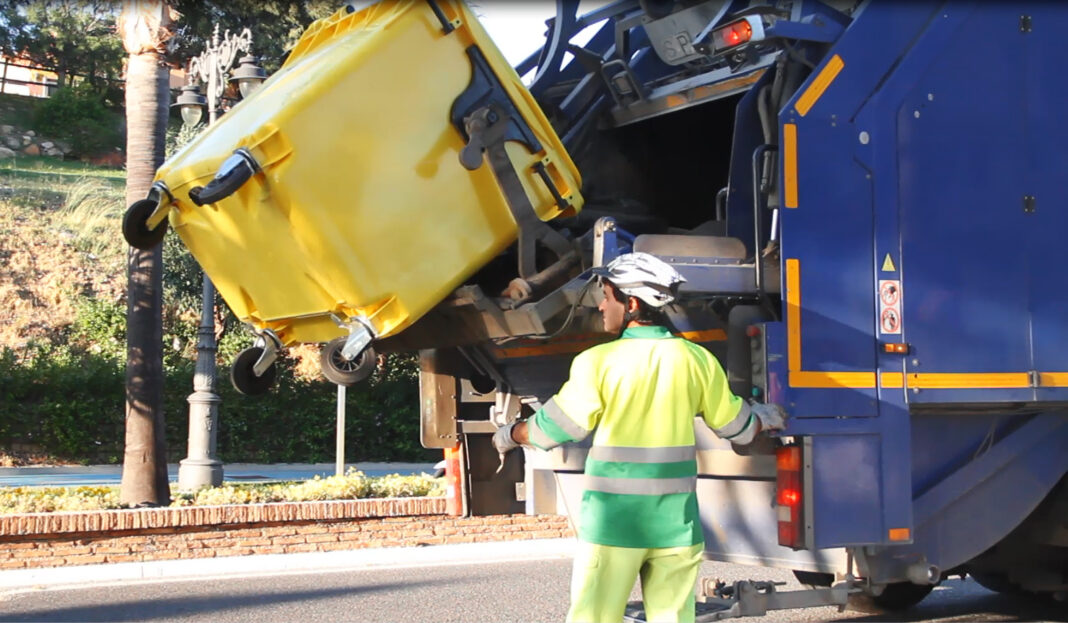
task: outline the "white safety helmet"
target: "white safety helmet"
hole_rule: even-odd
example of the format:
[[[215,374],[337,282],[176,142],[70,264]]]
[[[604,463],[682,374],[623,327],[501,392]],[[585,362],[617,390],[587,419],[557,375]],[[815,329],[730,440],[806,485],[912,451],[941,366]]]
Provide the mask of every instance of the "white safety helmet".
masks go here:
[[[654,256],[643,252],[634,252],[621,255],[603,267],[594,267],[593,274],[609,282],[626,295],[636,297],[654,308],[660,308],[675,301],[679,285],[686,281],[673,267]]]

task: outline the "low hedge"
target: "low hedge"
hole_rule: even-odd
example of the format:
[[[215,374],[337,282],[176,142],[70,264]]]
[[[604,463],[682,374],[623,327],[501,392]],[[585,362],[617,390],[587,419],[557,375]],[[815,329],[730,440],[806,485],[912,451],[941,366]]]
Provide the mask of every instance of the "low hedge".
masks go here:
[[[393,497],[416,497],[445,495],[444,479],[424,475],[391,475],[379,477],[369,477],[358,471],[351,470],[343,476],[319,477],[303,482],[225,484],[219,487],[201,489],[195,492],[172,491],[172,507],[338,500]],[[77,487],[0,487],[0,514],[38,513],[43,512],[105,510],[127,508],[120,501],[118,487],[104,486],[81,486]]]

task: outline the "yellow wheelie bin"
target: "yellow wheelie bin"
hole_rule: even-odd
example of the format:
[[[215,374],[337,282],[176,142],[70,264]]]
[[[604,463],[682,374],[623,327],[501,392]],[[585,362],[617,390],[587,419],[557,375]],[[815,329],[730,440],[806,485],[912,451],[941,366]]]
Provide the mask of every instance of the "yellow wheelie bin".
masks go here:
[[[159,170],[150,197],[130,208],[123,228],[129,242],[142,248],[157,243],[169,221],[236,315],[276,346],[325,341],[348,335],[345,357],[351,359],[372,341],[401,332],[517,239],[524,221],[531,227],[581,209],[580,174],[538,106],[467,6],[456,0],[382,1],[357,11],[347,7],[309,27],[277,73],[167,161]]]

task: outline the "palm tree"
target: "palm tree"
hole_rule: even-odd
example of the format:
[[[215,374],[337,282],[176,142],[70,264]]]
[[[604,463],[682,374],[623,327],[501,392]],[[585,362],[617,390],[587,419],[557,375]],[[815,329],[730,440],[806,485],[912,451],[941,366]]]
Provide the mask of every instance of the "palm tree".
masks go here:
[[[163,408],[162,317],[162,244],[150,250],[130,249],[128,253],[126,407],[126,434],[120,499],[127,504],[142,506],[166,505],[170,503],[166,461]],[[147,197],[156,169],[163,163],[169,98],[169,72],[163,60],[166,44],[173,34],[173,25],[179,16],[165,0],[124,0],[118,20],[118,32],[129,55],[126,70],[127,168],[126,205]]]

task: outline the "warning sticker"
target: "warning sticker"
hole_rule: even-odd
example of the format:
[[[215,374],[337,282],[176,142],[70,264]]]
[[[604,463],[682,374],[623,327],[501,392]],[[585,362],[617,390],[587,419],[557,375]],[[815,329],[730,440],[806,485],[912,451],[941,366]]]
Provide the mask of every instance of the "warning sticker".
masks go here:
[[[880,317],[880,324],[881,332],[885,334],[896,334],[900,333],[900,319],[896,310],[888,307],[882,310]]]
[[[880,289],[879,287],[880,302],[885,306],[893,306],[898,304],[900,297],[896,281],[890,280],[880,281]]]
[[[879,314],[879,329],[882,334],[901,334],[901,288],[899,280],[880,280],[878,284]]]
[[[884,272],[895,272],[896,268],[894,263],[889,253],[887,253],[884,259],[881,269]]]

